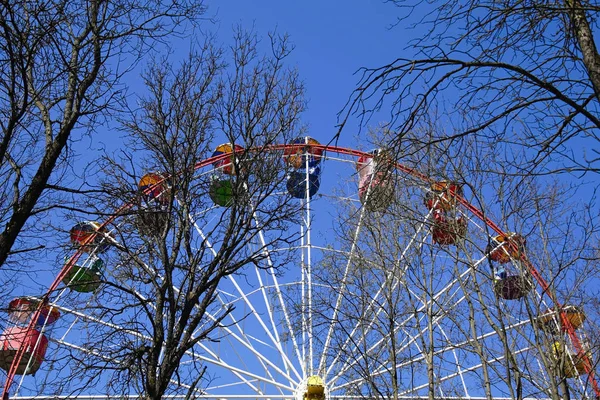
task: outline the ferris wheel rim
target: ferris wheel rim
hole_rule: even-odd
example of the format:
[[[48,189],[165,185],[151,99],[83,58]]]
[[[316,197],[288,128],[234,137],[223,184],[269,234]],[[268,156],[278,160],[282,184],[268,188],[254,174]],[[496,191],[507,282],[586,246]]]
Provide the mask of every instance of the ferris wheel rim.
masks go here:
[[[559,314],[576,349],[581,350],[582,346],[570,321],[562,310],[563,306],[549,289],[549,285],[542,277],[533,264],[522,255],[522,260],[542,289],[544,294],[549,297],[554,306],[561,310]],[[65,264],[42,299],[47,302],[65,276],[86,251],[78,249]],[[478,218],[483,224],[499,235],[507,234],[487,217],[484,213],[469,202],[462,196],[457,196],[457,201],[474,216]],[[324,154],[328,152],[355,157],[373,157],[370,153],[337,146],[308,144],[301,146],[321,150]],[[253,149],[234,150],[236,153],[266,151],[275,152],[298,148],[299,145],[282,144]],[[396,170],[420,180],[424,183],[432,183],[431,178],[413,169],[395,162]],[[114,221],[134,206],[134,201],[123,205],[100,225],[99,229],[103,229],[114,223]],[[193,169],[198,170],[229,157],[231,154],[223,154],[214,157],[210,157],[196,164]],[[598,394],[598,390],[590,360],[587,360],[586,367],[589,379]],[[8,394],[14,375],[12,364],[4,388],[4,394]],[[42,302],[41,302],[33,317],[29,329],[33,328],[33,323],[39,316]],[[324,364],[324,354],[319,362],[319,370]],[[21,360],[15,356],[14,365],[18,364]],[[89,238],[90,243],[94,238],[93,236]],[[310,208],[310,197],[307,201]],[[312,353],[312,344],[309,349]],[[172,178],[167,175],[165,179]],[[306,371],[302,374],[306,376]],[[299,372],[295,371],[296,376]]]

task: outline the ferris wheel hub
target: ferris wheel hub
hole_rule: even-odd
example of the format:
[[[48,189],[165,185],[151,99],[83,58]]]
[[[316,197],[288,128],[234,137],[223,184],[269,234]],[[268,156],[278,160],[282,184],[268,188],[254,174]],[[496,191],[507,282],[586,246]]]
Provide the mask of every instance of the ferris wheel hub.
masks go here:
[[[320,376],[316,375],[312,375],[302,381],[301,382],[296,390],[294,398],[297,400],[325,400],[328,396],[328,391],[325,385],[323,380]]]

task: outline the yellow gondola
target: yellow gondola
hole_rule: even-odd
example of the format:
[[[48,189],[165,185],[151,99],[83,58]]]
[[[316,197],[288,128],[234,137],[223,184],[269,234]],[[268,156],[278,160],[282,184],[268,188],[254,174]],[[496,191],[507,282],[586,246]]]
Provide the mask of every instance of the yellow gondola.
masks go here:
[[[325,390],[324,383],[321,377],[314,375],[316,376],[310,376],[307,381],[307,389],[304,395],[304,400],[325,400]]]
[[[564,377],[569,378],[575,378],[578,376],[587,374],[586,365],[591,363],[591,352],[588,350],[583,350],[577,354],[565,351],[563,343],[557,341],[553,343],[553,354],[558,367],[561,367]],[[591,368],[590,364],[587,368]]]

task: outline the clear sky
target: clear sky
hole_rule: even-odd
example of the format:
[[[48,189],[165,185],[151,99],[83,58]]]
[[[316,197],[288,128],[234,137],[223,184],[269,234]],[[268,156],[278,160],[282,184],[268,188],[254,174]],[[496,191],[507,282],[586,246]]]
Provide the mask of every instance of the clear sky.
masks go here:
[[[288,33],[296,48],[289,60],[290,65],[297,67],[306,87],[308,108],[303,120],[309,125],[309,135],[325,143],[335,132],[337,114],[341,109],[359,79],[354,73],[362,66],[380,66],[401,55],[408,37],[407,31],[398,26],[390,30],[402,10],[382,0],[319,0],[297,1],[273,0],[209,0],[209,14],[216,14],[217,24],[213,27],[223,42],[231,37],[232,27],[237,24],[254,29],[261,37],[276,29],[280,33]],[[352,146],[357,124],[350,126],[341,139],[339,145]]]

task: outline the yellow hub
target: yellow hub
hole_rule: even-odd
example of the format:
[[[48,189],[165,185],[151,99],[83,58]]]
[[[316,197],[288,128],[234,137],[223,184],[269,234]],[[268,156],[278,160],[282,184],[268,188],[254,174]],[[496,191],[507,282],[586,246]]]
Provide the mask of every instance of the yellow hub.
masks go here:
[[[297,400],[326,400],[326,389],[322,378],[316,375],[314,375],[309,377],[300,384],[296,392],[296,396],[295,396]]]

